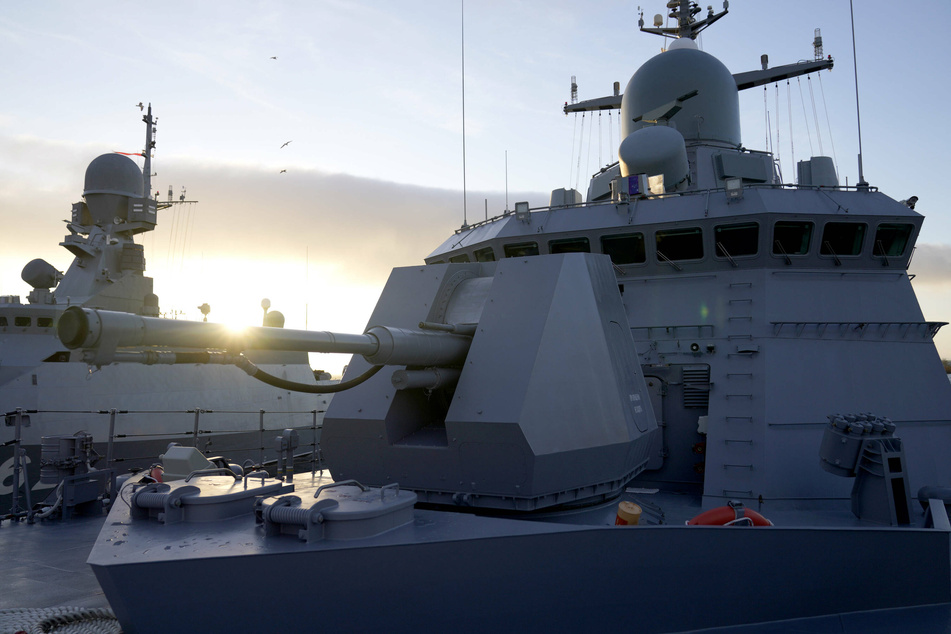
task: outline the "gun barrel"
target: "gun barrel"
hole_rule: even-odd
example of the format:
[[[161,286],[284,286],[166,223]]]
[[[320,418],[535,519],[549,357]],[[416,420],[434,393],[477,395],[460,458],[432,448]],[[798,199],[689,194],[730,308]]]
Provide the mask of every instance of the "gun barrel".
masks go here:
[[[377,326],[362,334],[348,334],[325,331],[306,331],[267,327],[251,327],[238,331],[220,324],[171,320],[74,306],[66,309],[59,319],[57,334],[68,349],[96,349],[95,363],[108,363],[114,360],[116,348],[151,346],[200,349],[218,349],[236,352],[254,349],[359,354],[375,365],[456,365],[464,360],[471,342],[469,336]]]

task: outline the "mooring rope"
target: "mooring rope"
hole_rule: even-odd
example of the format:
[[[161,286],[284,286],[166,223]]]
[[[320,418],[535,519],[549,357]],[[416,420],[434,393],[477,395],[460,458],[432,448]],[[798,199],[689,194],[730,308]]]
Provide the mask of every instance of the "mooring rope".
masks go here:
[[[107,608],[54,607],[56,608],[24,608],[0,610],[0,634],[44,634],[48,633],[67,634],[121,634],[121,628],[112,610]]]

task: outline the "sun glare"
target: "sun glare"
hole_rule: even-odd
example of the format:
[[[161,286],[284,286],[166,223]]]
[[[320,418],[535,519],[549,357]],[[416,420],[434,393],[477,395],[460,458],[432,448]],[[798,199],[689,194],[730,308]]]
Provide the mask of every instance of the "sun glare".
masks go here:
[[[382,288],[332,276],[313,275],[307,283],[302,277],[282,276],[274,272],[283,270],[280,264],[272,261],[224,259],[206,260],[175,269],[163,271],[160,264],[148,272],[155,278],[155,292],[159,295],[161,312],[167,317],[200,321],[204,318],[200,306],[208,303],[207,321],[224,325],[236,333],[248,327],[262,326],[266,313],[282,313],[285,329],[362,333]],[[310,353],[310,361],[313,368],[329,372],[339,378],[351,355]],[[311,263],[316,269],[319,263]]]

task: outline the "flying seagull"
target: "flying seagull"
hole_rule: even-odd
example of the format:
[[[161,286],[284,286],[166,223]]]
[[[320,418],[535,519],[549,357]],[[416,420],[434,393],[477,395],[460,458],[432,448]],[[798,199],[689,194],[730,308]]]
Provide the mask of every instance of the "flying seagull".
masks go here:
[[[287,170],[285,169],[283,169],[279,172],[282,173],[286,173]]]
[[[142,102],[139,102],[139,103],[135,105],[140,108],[140,111],[142,111],[144,110],[144,106]]]
[[[281,147],[281,149],[285,147],[290,143],[293,141],[286,141]]]
[[[277,59],[277,56],[274,56],[270,57],[270,59],[275,60]]]

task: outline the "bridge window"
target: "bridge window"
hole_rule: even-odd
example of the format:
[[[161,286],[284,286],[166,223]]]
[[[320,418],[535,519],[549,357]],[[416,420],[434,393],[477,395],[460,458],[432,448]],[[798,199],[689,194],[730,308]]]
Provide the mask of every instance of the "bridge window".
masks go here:
[[[26,316],[16,316],[14,319],[15,326],[20,327],[30,327],[32,322],[31,318]]]
[[[4,327],[8,326],[8,322],[6,316],[0,316],[0,327]]]
[[[657,259],[662,262],[666,259],[673,261],[682,260],[701,259],[703,255],[702,232],[700,227],[663,231],[659,231],[655,234],[657,254]]]
[[[813,228],[813,222],[786,221],[779,221],[774,224],[772,251],[773,255],[805,255],[809,250]]]
[[[590,253],[590,246],[588,238],[583,237],[579,238],[574,238],[549,241],[549,252],[552,254],[582,252],[585,253]]]
[[[742,223],[740,224],[722,225],[716,226],[714,230],[716,249],[716,254],[721,257],[753,256],[758,253],[758,231],[759,225],[755,223]]]
[[[466,263],[470,261],[469,255],[464,253],[458,255],[452,256],[448,259],[450,263]]]
[[[525,243],[517,243],[504,245],[504,253],[505,257],[521,257],[539,255],[539,251],[537,243],[533,242],[529,242]]]
[[[862,223],[831,222],[826,224],[823,230],[822,241],[820,249],[820,255],[854,256],[860,254],[866,229],[866,225]]]
[[[642,232],[632,234],[602,236],[600,240],[602,253],[609,255],[613,263],[617,265],[632,264],[638,264],[646,262],[645,242]]]
[[[883,223],[877,227],[873,251],[873,255],[880,256],[899,256],[903,255],[910,239],[914,226],[910,224],[897,224]]]
[[[475,250],[474,255],[477,262],[491,262],[496,260],[493,249],[490,247],[486,247],[484,248]]]
[[[37,317],[37,325],[40,327],[47,328],[53,326],[53,318],[49,317]]]

